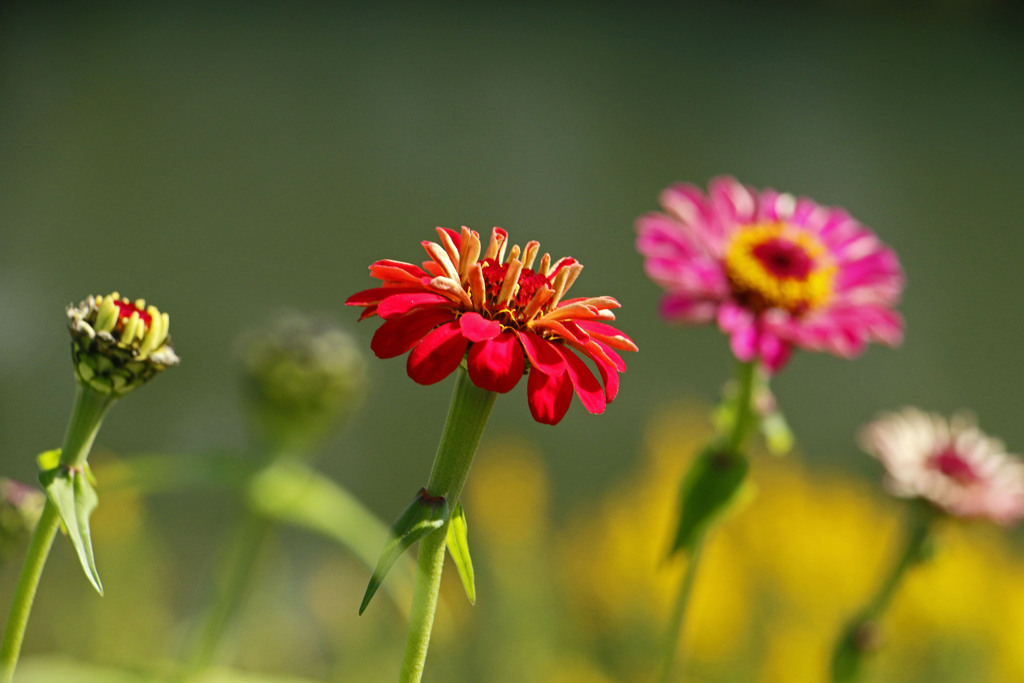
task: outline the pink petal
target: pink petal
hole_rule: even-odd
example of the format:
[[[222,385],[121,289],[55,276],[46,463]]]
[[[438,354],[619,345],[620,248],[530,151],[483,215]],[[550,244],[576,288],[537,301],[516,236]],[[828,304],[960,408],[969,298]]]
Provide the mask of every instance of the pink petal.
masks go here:
[[[479,313],[473,312],[463,314],[459,320],[463,335],[470,341],[477,342],[488,340],[497,337],[501,332],[501,325],[496,321],[483,318]]]
[[[753,313],[749,310],[741,306],[734,301],[730,300],[722,303],[718,310],[718,315],[717,320],[719,328],[726,333],[731,333],[749,328],[755,324],[755,319]]]
[[[689,324],[702,324],[714,320],[718,312],[719,302],[693,296],[687,293],[677,292],[672,292],[663,297],[659,310],[663,318],[671,321]]]
[[[560,376],[564,371],[565,362],[555,345],[532,332],[525,330],[519,330],[518,335],[526,354],[532,367],[547,375]]]
[[[445,378],[457,368],[464,357],[468,341],[462,335],[458,321],[453,321],[436,328],[421,339],[411,351],[407,363],[407,372],[414,381],[421,384],[433,384]]]
[[[453,319],[455,314],[451,309],[439,308],[426,308],[386,320],[375,333],[371,342],[371,348],[377,357],[384,359],[398,356],[415,346],[425,335],[436,327]]]
[[[400,294],[389,296],[380,302],[378,309],[378,315],[386,319],[398,315],[403,315],[418,307],[452,303],[449,299],[441,295],[420,290],[420,293]]]
[[[516,386],[523,375],[525,366],[523,351],[516,334],[510,331],[500,332],[497,337],[475,343],[470,347],[467,361],[469,374],[474,384],[484,389],[500,393],[506,393]]]
[[[756,358],[758,351],[758,331],[755,325],[751,325],[744,328],[741,328],[730,333],[730,346],[734,355],[741,361],[748,362]]]
[[[543,424],[553,425],[558,423],[565,415],[571,403],[573,392],[573,386],[567,372],[562,372],[555,375],[548,375],[533,368],[529,373],[527,390],[529,407],[533,418]]]
[[[607,401],[604,391],[600,383],[582,360],[569,348],[563,346],[558,348],[566,362],[566,369],[577,395],[586,409],[593,414],[599,414],[604,411]]]
[[[770,372],[774,373],[781,369],[787,362],[791,354],[791,345],[782,340],[777,335],[761,332],[759,343],[759,352],[758,357],[761,362]]]

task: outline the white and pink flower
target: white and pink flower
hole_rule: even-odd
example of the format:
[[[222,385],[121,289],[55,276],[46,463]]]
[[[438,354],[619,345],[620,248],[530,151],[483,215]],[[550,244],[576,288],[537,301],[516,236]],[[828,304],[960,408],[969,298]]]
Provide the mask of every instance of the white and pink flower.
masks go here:
[[[648,213],[637,220],[637,248],[644,257],[647,274],[667,291],[660,310],[665,319],[690,324],[716,323],[729,336],[733,353],[742,361],[758,360],[773,372],[784,366],[794,347],[852,357],[861,353],[870,341],[896,346],[902,341],[903,320],[892,308],[898,303],[905,279],[895,253],[841,208],[828,207],[770,189],[758,191],[729,177],[712,179],[707,194],[693,185],[681,184],[667,188],[660,197],[664,213]]]
[[[986,435],[977,428],[974,418],[966,414],[958,414],[948,421],[942,416],[906,407],[901,412],[884,414],[864,428],[860,435],[861,445],[867,452],[880,460],[886,471],[885,486],[893,494],[900,497],[925,499],[952,515],[969,518],[985,518],[1006,526],[1024,517],[1024,463],[1018,457],[1008,454],[1002,442]]]

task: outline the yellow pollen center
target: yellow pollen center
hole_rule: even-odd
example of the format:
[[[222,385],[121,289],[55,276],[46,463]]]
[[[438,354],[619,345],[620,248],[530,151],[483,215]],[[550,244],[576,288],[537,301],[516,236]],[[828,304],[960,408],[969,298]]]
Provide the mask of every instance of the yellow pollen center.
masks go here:
[[[829,257],[827,249],[814,235],[777,222],[751,225],[739,230],[733,237],[726,250],[725,263],[726,272],[735,295],[742,304],[759,312],[772,308],[783,309],[794,315],[800,315],[827,303],[831,295],[836,268]]]

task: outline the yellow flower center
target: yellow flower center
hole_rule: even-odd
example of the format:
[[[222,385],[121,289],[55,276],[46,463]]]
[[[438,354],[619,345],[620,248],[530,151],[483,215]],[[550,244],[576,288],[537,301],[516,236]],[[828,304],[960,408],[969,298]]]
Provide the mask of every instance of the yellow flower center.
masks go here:
[[[827,303],[831,295],[836,268],[829,257],[826,247],[814,236],[782,222],[749,225],[734,235],[726,251],[725,266],[734,294],[742,304],[758,312],[773,308],[783,309],[794,315],[800,315]]]

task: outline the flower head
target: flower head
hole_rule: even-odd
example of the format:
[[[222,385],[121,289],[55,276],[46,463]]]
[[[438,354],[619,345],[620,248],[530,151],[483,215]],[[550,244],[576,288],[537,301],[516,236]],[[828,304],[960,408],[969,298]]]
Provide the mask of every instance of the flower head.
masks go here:
[[[982,433],[971,416],[960,414],[947,421],[944,417],[912,408],[906,408],[898,413],[887,413],[865,427],[860,436],[861,445],[869,453],[881,461],[886,471],[886,486],[893,495],[910,498],[921,497],[954,516],[987,518],[1001,524],[1010,524],[1024,516],[1024,462],[1015,456],[1007,454],[1003,443]]]
[[[297,314],[283,314],[264,327],[245,336],[241,351],[245,386],[257,428],[278,448],[307,450],[318,443],[361,402],[366,380],[365,359],[349,333],[328,319]]]
[[[774,372],[782,367],[795,347],[847,357],[858,355],[871,340],[896,346],[902,339],[903,320],[892,308],[899,301],[904,279],[896,254],[841,208],[821,206],[810,200],[767,189],[759,192],[727,176],[711,181],[707,196],[697,187],[683,183],[666,189],[660,197],[665,213],[649,213],[637,219],[638,249],[644,257],[647,274],[667,291],[660,308],[664,318],[693,325],[714,321],[729,336],[733,353],[742,361],[758,360]]]
[[[371,275],[383,282],[383,286],[355,293],[345,303],[365,308],[360,320],[375,315],[385,320],[372,339],[371,347],[379,358],[396,357],[410,350],[406,369],[411,379],[422,384],[432,384],[450,375],[465,359],[470,378],[480,388],[501,393],[510,391],[528,372],[527,394],[531,413],[538,422],[555,425],[567,412],[574,391],[590,413],[601,413],[618,391],[618,374],[626,369],[618,350],[637,350],[631,339],[608,324],[620,304],[613,297],[564,298],[583,266],[568,256],[555,262],[545,253],[536,264],[540,245],[533,240],[523,248],[507,245],[507,232],[495,227],[485,250],[477,233],[464,227],[460,232],[438,227],[439,242],[422,242],[430,259],[421,266],[388,259],[370,265]],[[598,380],[579,355],[592,360],[602,379]]]
[[[169,316],[143,300],[130,301],[115,292],[106,296],[90,296],[77,306],[69,306],[67,312],[72,340],[72,355],[78,381],[98,392],[120,396],[147,382],[159,372],[179,362],[168,336]]]

